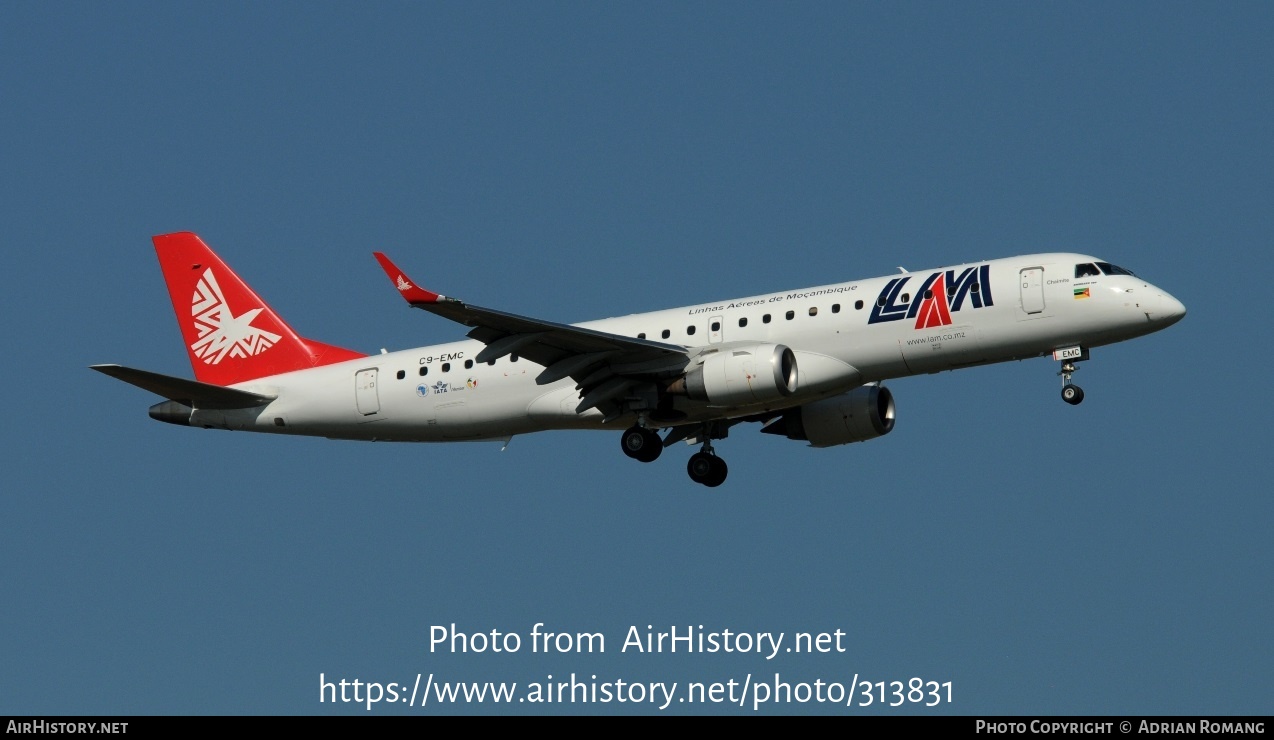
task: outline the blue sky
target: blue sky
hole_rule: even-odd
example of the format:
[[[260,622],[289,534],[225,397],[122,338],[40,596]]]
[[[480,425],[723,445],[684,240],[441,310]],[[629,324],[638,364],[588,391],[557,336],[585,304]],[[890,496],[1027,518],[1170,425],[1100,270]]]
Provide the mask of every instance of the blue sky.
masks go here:
[[[1262,3],[898,3],[5,4],[0,7],[0,131],[8,396],[0,518],[0,712],[23,714],[367,714],[361,705],[319,703],[319,675],[367,681],[540,681],[573,673],[629,681],[722,681],[781,674],[786,681],[950,680],[954,701],[933,709],[771,704],[759,713],[908,714],[1269,714],[1271,710],[1271,522],[1266,278],[1274,229],[1274,10]],[[741,427],[718,447],[732,466],[727,485],[708,491],[687,480],[680,446],[649,467],[622,457],[616,434],[565,432],[515,438],[511,445],[385,445],[194,431],[151,422],[151,395],[85,369],[102,361],[191,376],[149,236],[196,230],[305,336],[371,353],[457,339],[460,328],[402,305],[369,253],[382,249],[430,288],[487,306],[568,322],[1036,251],[1086,251],[1130,268],[1182,299],[1190,315],[1168,331],[1096,351],[1077,378],[1088,399],[1075,409],[1059,401],[1055,364],[1043,359],[894,381],[900,422],[886,438],[820,451]],[[618,651],[630,625],[752,632],[846,631],[845,652],[822,655],[637,655]],[[608,651],[591,655],[429,653],[431,626],[528,634],[537,621],[554,631],[604,633]],[[460,705],[423,710],[380,704],[372,713],[659,712],[648,705]],[[729,705],[675,705],[665,712],[752,713]]]

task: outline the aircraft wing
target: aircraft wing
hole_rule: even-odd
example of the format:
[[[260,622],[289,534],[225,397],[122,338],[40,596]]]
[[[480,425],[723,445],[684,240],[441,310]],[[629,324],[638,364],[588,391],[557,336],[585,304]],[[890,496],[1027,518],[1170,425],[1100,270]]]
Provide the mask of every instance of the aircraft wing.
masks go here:
[[[536,380],[538,384],[548,384],[569,376],[576,380],[583,396],[578,412],[594,406],[606,409],[606,403],[620,399],[642,382],[679,375],[691,361],[693,351],[682,346],[623,336],[514,314],[478,306],[426,290],[414,283],[383,253],[375,252],[377,260],[408,304],[470,327],[467,336],[486,344],[485,348],[474,358],[476,362],[493,361],[515,353],[545,367]]]

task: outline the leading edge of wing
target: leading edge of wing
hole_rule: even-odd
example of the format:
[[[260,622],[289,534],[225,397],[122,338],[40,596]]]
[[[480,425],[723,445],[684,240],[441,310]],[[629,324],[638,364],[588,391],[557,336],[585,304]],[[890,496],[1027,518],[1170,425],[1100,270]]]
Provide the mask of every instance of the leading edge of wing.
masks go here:
[[[684,358],[688,356],[688,348],[539,319],[473,305],[426,290],[415,283],[383,253],[375,252],[375,256],[389,278],[410,305],[473,328],[467,335],[488,345],[487,350],[478,356],[477,361],[493,360],[517,352],[542,364],[560,359],[555,354],[576,354],[613,351],[625,356],[621,362],[674,356]],[[537,347],[548,352],[536,352]]]

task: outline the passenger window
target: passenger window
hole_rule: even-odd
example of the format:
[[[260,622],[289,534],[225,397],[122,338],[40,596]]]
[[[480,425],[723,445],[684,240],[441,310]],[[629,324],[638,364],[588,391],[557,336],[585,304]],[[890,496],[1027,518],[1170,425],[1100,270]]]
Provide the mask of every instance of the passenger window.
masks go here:
[[[711,325],[711,330],[715,332],[720,330],[721,326],[720,322],[714,321]]]
[[[492,360],[488,360],[486,364],[493,367],[496,361],[494,359]]]
[[[687,327],[686,331],[687,335],[691,335],[695,334],[696,328],[695,326],[691,325]]]
[[[878,298],[877,303],[878,306],[883,307],[886,305],[886,296],[883,292]]]
[[[817,307],[811,307],[808,312],[810,316],[816,316],[818,312],[818,311]]]
[[[1100,274],[1100,272],[1095,264],[1089,263],[1075,265],[1075,279],[1096,276]]]
[[[795,314],[794,311],[789,310],[785,314],[786,321],[787,320],[791,320],[793,319]]]
[[[465,368],[470,370],[473,366],[473,361],[471,360],[466,360],[465,363]]]
[[[401,380],[405,378],[405,371],[403,370],[399,370],[396,374],[397,379]]]
[[[924,299],[929,300],[933,298],[933,293],[931,289],[926,289],[924,293]]]
[[[442,372],[449,372],[450,368],[450,363],[444,363],[441,367]]]
[[[765,314],[762,319],[763,323],[767,324],[771,322],[771,315],[769,314]]]
[[[855,303],[855,309],[858,310],[862,310],[864,306],[864,302],[861,300],[857,300]]]
[[[910,303],[910,293],[904,293],[901,297],[901,302],[904,304]]]
[[[661,333],[661,337],[665,339],[669,338],[670,336],[670,330],[666,329],[664,329]]]
[[[837,314],[839,313],[841,309],[841,305],[838,303],[832,305],[832,312],[833,314]]]
[[[514,353],[510,355],[510,362],[516,363],[519,359],[519,355],[515,353]]]
[[[424,376],[428,374],[428,366],[420,366],[418,373],[420,376]]]
[[[642,332],[644,333],[640,333],[636,336],[640,339],[646,339],[647,337],[646,333]]]
[[[976,293],[980,291],[980,284],[977,282],[973,282],[970,287],[971,292]]]
[[[738,320],[739,327],[746,327],[748,323],[748,318],[744,317]]]

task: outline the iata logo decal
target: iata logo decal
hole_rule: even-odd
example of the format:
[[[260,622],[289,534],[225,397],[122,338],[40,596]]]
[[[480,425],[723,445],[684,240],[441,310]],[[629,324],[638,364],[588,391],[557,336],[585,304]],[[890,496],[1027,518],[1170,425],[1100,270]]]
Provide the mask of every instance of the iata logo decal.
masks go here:
[[[892,279],[881,292],[873,308],[868,324],[907,319],[916,319],[915,329],[924,329],[953,324],[951,313],[961,310],[967,297],[974,309],[993,305],[990,283],[989,264],[965,269],[957,276],[954,270],[934,272],[920,286],[915,294],[903,292],[912,275]]]
[[[234,358],[245,358],[263,353],[275,344],[281,336],[252,326],[252,321],[265,309],[256,308],[236,317],[228,305],[210,267],[201,277],[192,296],[192,315],[199,338],[190,347],[193,354],[208,364],[217,365],[228,356]]]

